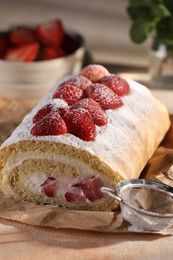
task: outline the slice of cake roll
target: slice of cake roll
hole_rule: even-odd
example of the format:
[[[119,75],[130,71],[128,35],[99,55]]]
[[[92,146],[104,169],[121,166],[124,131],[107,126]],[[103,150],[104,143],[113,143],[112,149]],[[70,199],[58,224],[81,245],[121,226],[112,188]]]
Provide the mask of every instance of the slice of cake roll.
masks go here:
[[[169,115],[165,106],[153,96],[146,87],[132,80],[126,80],[110,73],[101,65],[92,64],[82,69],[79,74],[65,78],[55,86],[23,120],[22,122],[7,140],[2,144],[0,152],[1,190],[7,196],[13,198],[75,209],[90,210],[101,210],[106,211],[115,209],[118,204],[115,200],[102,193],[101,186],[113,188],[120,180],[138,178],[142,170],[162,140],[170,125]]]

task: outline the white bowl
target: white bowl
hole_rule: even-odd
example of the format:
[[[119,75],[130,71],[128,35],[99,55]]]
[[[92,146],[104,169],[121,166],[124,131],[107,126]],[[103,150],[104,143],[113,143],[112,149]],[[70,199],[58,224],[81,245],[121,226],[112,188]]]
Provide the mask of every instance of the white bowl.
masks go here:
[[[27,62],[21,62],[0,60],[0,95],[15,98],[39,98],[45,95],[58,79],[70,74],[75,74],[79,72],[82,66],[85,52],[84,41],[83,37],[76,33],[72,31],[68,31],[67,33],[78,41],[79,45],[78,49],[72,53],[66,56],[50,60],[45,61]]]

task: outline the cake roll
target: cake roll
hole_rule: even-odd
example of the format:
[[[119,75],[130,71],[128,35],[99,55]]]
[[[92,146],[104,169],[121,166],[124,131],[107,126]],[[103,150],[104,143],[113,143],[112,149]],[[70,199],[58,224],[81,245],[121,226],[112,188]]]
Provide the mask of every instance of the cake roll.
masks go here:
[[[155,98],[148,88],[130,79],[124,79],[111,73],[103,66],[96,64],[91,64],[82,69],[77,75],[71,75],[59,81],[23,120],[8,139],[1,145],[0,154],[0,186],[3,193],[11,198],[73,209],[105,211],[110,211],[118,208],[118,202],[102,192],[101,187],[113,188],[121,180],[138,178],[143,169],[164,137],[170,125],[169,114],[165,105]]]

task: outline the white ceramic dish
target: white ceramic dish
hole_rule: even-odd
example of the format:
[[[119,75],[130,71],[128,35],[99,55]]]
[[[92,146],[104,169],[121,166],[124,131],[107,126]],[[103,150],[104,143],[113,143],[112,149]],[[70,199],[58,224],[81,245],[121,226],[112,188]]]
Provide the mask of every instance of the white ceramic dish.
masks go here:
[[[78,73],[82,66],[85,52],[84,39],[78,34],[72,31],[67,32],[78,41],[79,45],[78,49],[72,53],[66,56],[46,61],[26,62],[16,62],[10,61],[0,60],[0,95],[15,98],[41,98],[54,85],[57,80],[67,75],[72,74]]]

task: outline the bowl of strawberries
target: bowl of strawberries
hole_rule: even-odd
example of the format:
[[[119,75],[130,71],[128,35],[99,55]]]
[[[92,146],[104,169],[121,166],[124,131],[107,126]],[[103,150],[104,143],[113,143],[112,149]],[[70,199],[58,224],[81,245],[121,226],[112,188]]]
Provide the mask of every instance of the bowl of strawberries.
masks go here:
[[[0,95],[18,98],[40,98],[55,84],[57,80],[67,75],[78,73],[82,66],[85,52],[83,36],[71,30],[67,30],[60,19],[52,20],[40,23],[33,26],[23,25],[19,25],[12,27],[0,32]]]

